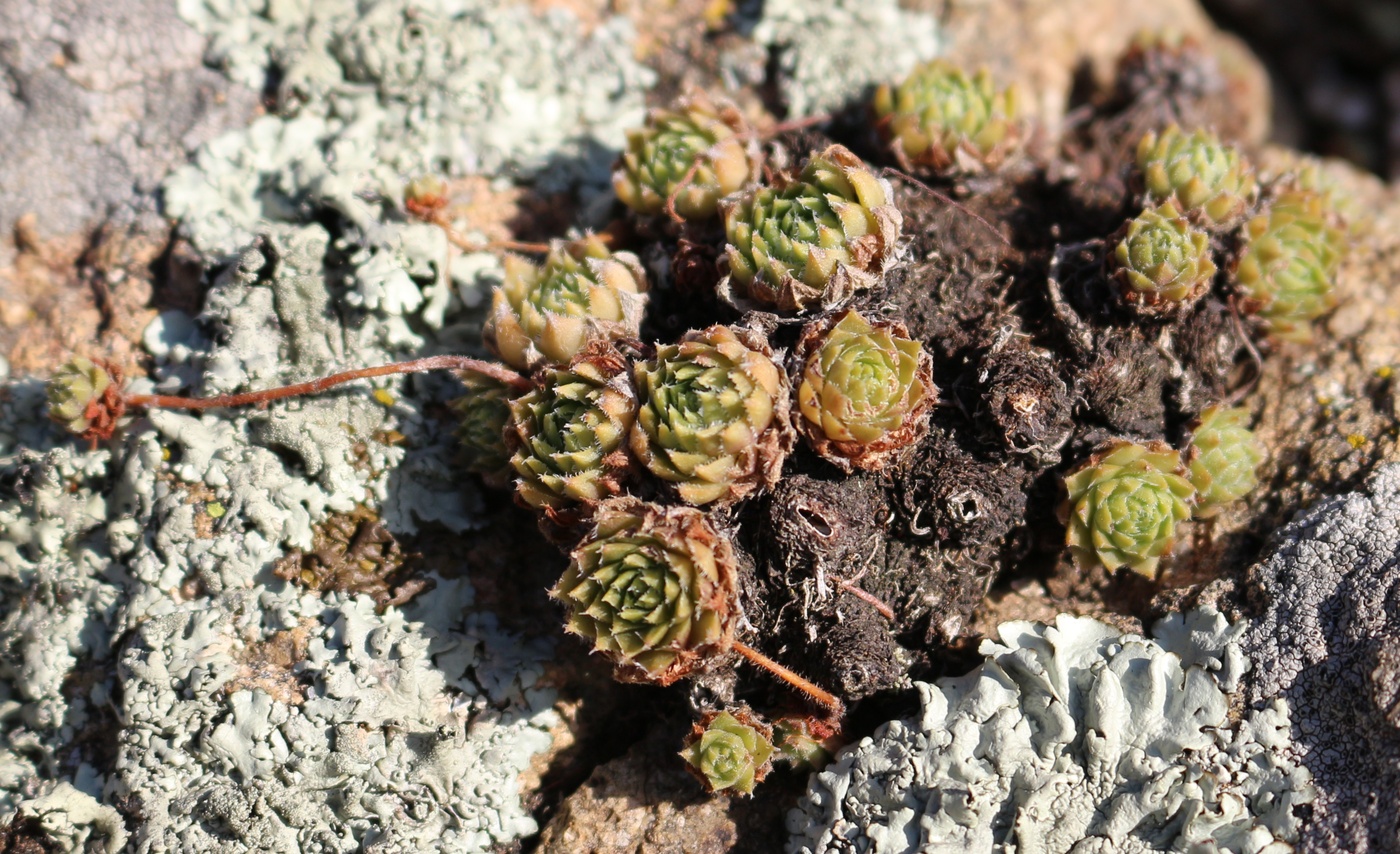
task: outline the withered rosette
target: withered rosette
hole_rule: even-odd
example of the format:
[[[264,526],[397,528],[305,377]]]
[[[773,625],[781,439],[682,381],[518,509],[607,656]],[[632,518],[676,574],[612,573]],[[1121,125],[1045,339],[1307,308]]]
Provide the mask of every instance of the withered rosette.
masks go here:
[[[895,460],[899,452],[917,441],[928,432],[928,412],[936,399],[931,360],[919,342],[912,340],[903,324],[894,321],[870,320],[852,310],[810,324],[805,328],[795,350],[795,360],[800,372],[796,380],[799,417],[794,419],[802,436],[818,454],[848,473],[853,468],[880,470]]]
[[[629,361],[608,342],[591,343],[567,368],[541,370],[536,387],[511,403],[507,441],[512,451],[510,465],[518,476],[517,495],[528,506],[543,509],[556,509],[579,503],[595,502],[618,494],[631,466],[624,442],[634,421],[638,403],[630,379]]]
[[[701,511],[684,507],[662,507],[624,496],[600,503],[594,518],[594,528],[572,553],[569,566],[550,595],[568,608],[566,630],[593,643],[594,650],[614,662],[616,679],[667,685],[696,671],[731,648],[739,612],[735,559],[728,540],[713,527]]]
[[[795,442],[788,420],[790,387],[785,373],[774,363],[768,345],[755,333],[719,325],[687,333],[678,343],[659,347],[654,359],[636,365],[635,378],[641,406],[629,440],[632,452],[656,477],[674,484],[681,501],[695,505],[734,501],[777,482],[783,462]]]
[[[831,307],[874,285],[893,261],[902,223],[889,183],[868,169],[858,157],[842,146],[834,145],[810,157],[796,179],[723,200],[721,207],[728,244],[726,251],[728,273],[717,287],[722,298],[737,305],[793,314],[814,307]]]
[[[634,337],[638,334],[646,298],[647,280],[639,259],[630,252],[611,252],[600,236],[591,235],[572,241],[554,240],[542,266],[515,256],[506,256],[504,282],[493,291],[492,306],[483,331],[485,342],[504,362],[520,370],[532,370],[544,364],[566,364],[592,340]]]

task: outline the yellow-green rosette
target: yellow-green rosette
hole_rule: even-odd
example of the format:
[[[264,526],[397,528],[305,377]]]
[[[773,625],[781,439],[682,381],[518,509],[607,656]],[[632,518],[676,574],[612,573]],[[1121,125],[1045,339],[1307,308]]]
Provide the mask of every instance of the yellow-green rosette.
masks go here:
[[[1067,524],[1066,543],[1077,565],[1085,569],[1100,565],[1111,572],[1123,566],[1149,578],[1154,577],[1161,558],[1169,553],[1175,541],[1175,526],[1191,516],[1196,487],[1186,478],[1179,452],[1160,442],[1141,444],[1120,440],[1110,444],[1065,478],[1067,499],[1060,513]]]
[[[941,171],[956,167],[967,170],[999,166],[1020,143],[1021,133],[1017,90],[1013,87],[999,89],[984,69],[972,75],[946,61],[935,60],[919,66],[898,86],[882,85],[876,92],[873,104],[879,130],[899,162],[906,170],[921,166]]]
[[[1140,140],[1137,150],[1137,164],[1141,173],[1148,203],[1156,205],[1170,200],[1190,219],[1208,228],[1218,228],[1238,222],[1257,193],[1257,183],[1252,169],[1235,147],[1225,144],[1211,131],[1199,129],[1188,134],[1173,125],[1159,133],[1151,131]]]
[[[48,416],[72,433],[90,440],[108,439],[112,436],[125,409],[125,399],[121,374],[115,367],[79,356],[69,360],[56,370],[47,384]]]
[[[928,431],[928,411],[937,398],[930,357],[901,323],[879,320],[871,321],[852,309],[839,316],[808,324],[795,349],[795,359],[801,370],[796,380],[799,416],[794,419],[800,434],[818,454],[848,473],[853,468],[880,470],[897,458],[899,452],[918,441]]]
[[[1265,211],[1249,220],[1242,231],[1243,247],[1232,274],[1234,283],[1241,296],[1243,310],[1257,315],[1264,323],[1270,336],[1287,341],[1306,343],[1313,338],[1312,322],[1335,306],[1335,281],[1346,239],[1344,233],[1332,223],[1324,195],[1308,190],[1294,190],[1281,193]]]
[[[510,387],[496,379],[471,372],[462,372],[461,379],[468,392],[449,404],[458,418],[457,436],[466,468],[479,475],[488,486],[503,488],[509,484],[512,473],[505,437],[513,391]]]
[[[659,347],[654,359],[635,366],[635,381],[641,405],[628,442],[634,455],[656,477],[673,484],[681,501],[694,505],[732,502],[777,482],[783,462],[794,443],[794,434],[788,422],[790,387],[785,373],[773,362],[768,345],[752,332],[721,326],[688,333],[676,344]]]
[[[1114,279],[1119,283],[1123,300],[1141,314],[1148,316],[1165,316],[1178,315],[1193,306],[1210,287],[1217,269],[1212,260],[1209,234],[1191,225],[1170,200],[1155,208],[1149,208],[1127,223],[1115,248],[1112,263]]]
[[[680,754],[691,772],[709,792],[749,796],[769,772],[775,750],[772,740],[772,729],[749,710],[741,708],[733,711],[709,712],[694,726]]]
[[[1258,484],[1257,470],[1265,458],[1265,448],[1249,427],[1249,413],[1246,409],[1214,406],[1202,411],[1193,428],[1187,452],[1188,475],[1197,492],[1197,501],[1194,512],[1198,518],[1207,518],[1217,515],[1228,506],[1251,492]]]
[[[640,214],[655,215],[665,212],[667,199],[675,192],[674,212],[685,220],[707,219],[716,215],[718,200],[743,188],[755,176],[755,159],[752,142],[745,139],[749,129],[737,107],[727,101],[696,92],[679,99],[670,109],[651,109],[642,128],[627,131],[627,143],[612,180],[618,199]]]
[[[889,183],[876,175],[845,147],[834,145],[811,157],[794,181],[761,188],[722,201],[721,206],[728,243],[725,256],[729,271],[717,287],[721,297],[736,306],[792,314],[816,307],[830,307],[875,284],[894,259],[902,223]]]
[[[558,509],[576,504],[597,502],[619,493],[631,467],[624,443],[635,418],[637,403],[629,374],[627,360],[606,342],[595,342],[566,368],[542,371],[537,377],[537,387],[511,403],[508,441],[513,451],[509,461],[517,476],[517,495],[525,504],[538,509]]]
[[[592,340],[634,337],[638,334],[646,297],[647,281],[639,260],[630,252],[611,252],[599,235],[590,235],[574,241],[554,240],[542,266],[515,256],[506,256],[504,282],[493,291],[491,310],[484,328],[485,343],[506,363],[519,370],[532,370],[545,364],[566,364]]]
[[[569,566],[550,595],[568,608],[566,630],[592,643],[594,651],[611,660],[618,680],[668,685],[701,668],[730,649],[740,613],[737,598],[737,578],[732,548],[699,510],[683,507],[660,507],[625,496],[600,503],[594,516],[594,528],[572,552]]]

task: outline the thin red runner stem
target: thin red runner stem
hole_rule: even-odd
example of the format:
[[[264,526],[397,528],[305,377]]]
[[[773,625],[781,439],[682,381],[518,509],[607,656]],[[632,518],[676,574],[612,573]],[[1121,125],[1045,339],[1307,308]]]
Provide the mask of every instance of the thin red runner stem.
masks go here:
[[[835,719],[843,717],[845,710],[842,701],[803,677],[743,643],[734,641],[733,648],[754,665],[768,671],[826,708]]]
[[[313,394],[350,381],[381,376],[440,370],[462,370],[482,374],[522,390],[532,387],[528,379],[502,366],[465,356],[441,355],[402,362],[351,370],[306,382],[270,389],[202,398],[193,398],[163,395],[128,395],[125,402],[129,406],[200,410],[258,404],[300,395]]]

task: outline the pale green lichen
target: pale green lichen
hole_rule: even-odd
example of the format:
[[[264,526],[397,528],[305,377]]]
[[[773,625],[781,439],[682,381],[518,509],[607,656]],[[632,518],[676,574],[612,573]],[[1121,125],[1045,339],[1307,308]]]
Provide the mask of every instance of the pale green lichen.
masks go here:
[[[1122,632],[1091,619],[1060,616],[1054,626],[1017,622],[1005,624],[980,648],[988,661],[966,676],[918,686],[922,707],[916,718],[893,721],[841,754],[825,771],[813,776],[808,793],[788,818],[790,854],[860,850],[954,852],[1037,851],[1049,854],[1170,851],[1270,854],[1289,850],[1301,824],[1293,811],[1315,797],[1308,773],[1290,758],[1288,707],[1279,700],[1233,719],[1229,705],[1247,665],[1237,644],[1246,624],[1229,625],[1218,612],[1202,610],[1167,618],[1156,626],[1155,641]]]

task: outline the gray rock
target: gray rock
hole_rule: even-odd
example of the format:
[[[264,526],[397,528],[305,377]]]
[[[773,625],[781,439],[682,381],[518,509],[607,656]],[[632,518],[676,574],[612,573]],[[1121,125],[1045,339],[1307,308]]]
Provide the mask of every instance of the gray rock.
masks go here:
[[[1295,732],[1288,754],[1311,770],[1319,794],[1302,834],[1305,850],[1324,852],[1400,852],[1400,654],[1400,465],[1380,469],[1359,492],[1324,500],[1279,531],[1273,552],[1249,573],[1250,598],[1263,613],[1244,633],[1240,644],[1256,665],[1249,687],[1251,699],[1284,698],[1294,712]]]
[[[73,234],[109,218],[121,224],[139,221],[156,229],[165,227],[156,214],[156,192],[163,177],[197,146],[229,128],[242,125],[257,105],[257,91],[234,83],[203,64],[204,39],[177,16],[174,0],[126,0],[116,3],[93,0],[0,0],[0,152],[0,235],[9,236],[18,217],[33,212],[40,236]],[[0,239],[0,267],[8,263],[12,245]]]

